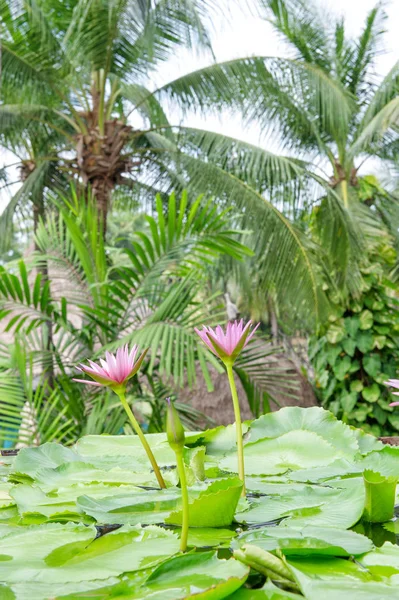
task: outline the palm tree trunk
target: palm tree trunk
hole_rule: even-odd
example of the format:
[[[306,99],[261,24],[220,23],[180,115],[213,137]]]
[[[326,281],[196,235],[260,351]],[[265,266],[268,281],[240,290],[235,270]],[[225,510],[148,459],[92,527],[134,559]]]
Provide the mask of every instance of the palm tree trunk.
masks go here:
[[[92,192],[97,204],[99,219],[104,237],[107,229],[107,218],[113,189],[119,182],[123,173],[130,172],[133,163],[130,158],[123,155],[123,148],[130,136],[133,127],[115,119],[104,124],[104,135],[101,135],[97,125],[91,125],[87,133],[78,134],[76,148],[78,168],[83,182],[87,188],[91,187]],[[91,115],[87,122],[95,122],[95,116]]]
[[[53,357],[52,352],[54,347],[53,338],[53,329],[51,320],[43,322],[42,329],[42,337],[44,348],[50,359],[49,361],[46,356],[43,362],[43,375],[51,389],[54,387],[54,380],[55,376],[54,371]],[[33,203],[33,228],[35,237],[34,240],[34,251],[41,251],[36,240],[36,235],[39,224],[45,218],[45,208],[43,198],[43,189],[35,199]],[[38,271],[41,275],[41,282],[43,286],[49,280],[48,265],[47,261],[43,261],[38,267]]]
[[[279,332],[278,327],[278,322],[276,313],[273,300],[272,299],[270,295],[267,302],[268,304],[269,324],[270,324],[273,343],[276,344],[278,343]]]
[[[105,239],[107,228],[107,219],[111,196],[114,187],[110,181],[106,179],[102,178],[92,179],[92,191],[96,201],[98,213],[99,225],[103,234]]]

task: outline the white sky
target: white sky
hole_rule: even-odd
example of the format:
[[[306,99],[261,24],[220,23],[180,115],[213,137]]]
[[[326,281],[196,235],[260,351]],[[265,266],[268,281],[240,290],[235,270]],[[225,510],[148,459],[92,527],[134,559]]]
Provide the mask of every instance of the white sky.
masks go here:
[[[220,19],[213,23],[212,42],[216,60],[221,61],[253,55],[272,56],[288,56],[287,50],[266,21],[234,6],[231,10],[228,21]],[[320,9],[327,19],[330,12],[345,16],[347,32],[352,35],[358,34],[362,27],[367,14],[376,4],[376,0],[319,0]],[[239,118],[233,119],[222,114],[220,118],[210,116],[205,119],[192,114],[184,120],[187,125],[213,130],[257,144],[260,140],[256,125],[245,129],[241,124]],[[385,3],[387,15],[385,41],[385,53],[378,57],[377,72],[381,75],[387,73],[399,56],[399,0],[392,0]],[[192,52],[182,51],[166,64],[162,68],[155,78],[153,83],[159,85],[183,74],[209,64],[209,58],[195,56]],[[9,153],[1,153],[0,164],[2,166],[15,162],[15,157]],[[4,207],[9,196],[7,193],[0,191],[0,212]],[[14,171],[10,177],[16,180],[18,173]],[[242,0],[243,5],[247,2]]]

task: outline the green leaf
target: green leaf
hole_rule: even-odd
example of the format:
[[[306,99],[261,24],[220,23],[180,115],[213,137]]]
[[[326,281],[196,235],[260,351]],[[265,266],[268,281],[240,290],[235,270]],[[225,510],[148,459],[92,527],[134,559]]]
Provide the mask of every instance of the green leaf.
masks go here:
[[[361,380],[352,380],[350,383],[350,388],[351,392],[361,392],[364,386]]]
[[[378,333],[384,336],[385,336],[391,333],[391,330],[389,326],[383,325],[375,325],[374,328]]]
[[[372,406],[364,404],[365,405],[358,405],[355,409],[349,416],[350,419],[354,419],[356,421],[361,422],[359,423],[365,422],[369,415],[372,411]]]
[[[355,316],[356,317],[348,317],[344,319],[345,328],[346,330],[352,338],[355,338],[360,326],[360,321],[359,317]]]
[[[188,546],[200,548],[202,547],[221,546],[229,546],[231,541],[237,534],[234,530],[230,529],[214,528],[190,528],[188,536]]]
[[[373,383],[372,385],[368,387],[364,387],[361,393],[362,393],[363,398],[368,402],[376,402],[380,396],[380,389],[377,383]]]
[[[214,456],[223,455],[228,452],[235,449],[236,445],[236,431],[235,424],[231,425],[221,426],[198,433],[186,432],[186,446],[204,444],[206,447],[207,454],[210,454]],[[249,427],[245,422],[243,425],[243,435],[247,433]]]
[[[175,488],[169,488],[166,490],[156,490],[146,491],[137,489],[135,493],[128,493],[114,494],[112,488],[109,488],[108,495],[98,498],[82,495],[77,500],[77,504],[80,510],[96,519],[97,522],[103,524],[128,524],[130,525],[163,523],[168,515],[181,503],[181,493],[179,489]]]
[[[381,359],[379,355],[375,354],[371,354],[364,357],[362,362],[364,370],[372,377],[376,377],[381,370]]]
[[[247,510],[236,514],[236,520],[245,524],[267,523],[280,519],[284,519],[279,527],[303,526],[307,525],[327,527],[349,528],[359,520],[363,512],[364,506],[364,489],[363,480],[358,478],[334,482],[330,481],[328,487],[305,485],[302,491],[294,490],[273,498],[262,498],[251,503],[251,507]]]
[[[373,313],[370,311],[366,309],[360,313],[359,320],[359,326],[361,330],[367,330],[371,328],[373,324]]]
[[[344,324],[342,320],[337,322],[330,325],[326,333],[326,337],[329,343],[334,344],[338,343],[344,338],[345,332],[344,328]]]
[[[27,586],[32,582],[60,583],[77,582],[87,580],[106,579],[112,576],[117,576],[127,571],[139,570],[156,564],[178,551],[178,538],[171,533],[156,527],[136,528],[125,527],[96,539],[96,528],[74,525],[46,524],[37,526],[24,527],[0,539],[0,554],[8,554],[13,559],[1,564],[1,578],[6,583],[19,583],[23,581]]]
[[[350,370],[352,363],[351,358],[348,356],[344,356],[344,358],[338,361],[333,368],[334,373],[338,381],[343,381],[346,375]]]
[[[356,341],[353,339],[349,338],[342,340],[342,345],[345,352],[351,357],[353,357],[356,349]]]
[[[347,598],[353,600],[374,600],[392,597],[394,587],[387,577],[384,577],[384,569],[367,568],[368,557],[374,557],[377,551],[366,554],[358,563],[338,558],[323,558],[299,559],[289,558],[289,565],[292,569],[302,592],[308,600],[335,600],[339,597]]]
[[[366,331],[358,334],[356,338],[356,341],[358,349],[364,354],[368,353],[369,351],[373,349],[374,343],[372,334],[370,331]]]
[[[349,370],[349,374],[351,374],[357,372],[360,368],[360,362],[357,360],[352,360],[351,365]]]
[[[225,478],[213,482],[195,499],[189,503],[189,521],[190,527],[224,527],[228,526],[232,523],[237,505],[241,494],[242,486],[241,480],[237,478]],[[164,521],[173,524],[181,525],[182,521],[182,511],[180,509],[171,513]]]
[[[269,580],[262,588],[256,589],[246,589],[244,586],[234,593],[230,598],[230,600],[298,600],[298,594],[293,593],[283,590],[276,586]]]
[[[328,363],[333,367],[334,367],[337,358],[342,350],[341,346],[339,345],[328,345],[326,349],[325,350]]]
[[[380,299],[378,299],[374,297],[366,297],[365,300],[365,305],[372,311],[378,311],[383,309],[384,307],[384,302]]]
[[[29,475],[33,477],[41,468],[54,468],[59,466],[64,463],[82,460],[81,457],[73,451],[59,444],[51,443],[47,443],[37,448],[23,448],[18,454],[13,465],[13,470],[17,472]]]
[[[273,551],[280,549],[286,556],[295,555],[322,555],[343,556],[360,555],[373,549],[373,543],[366,537],[350,531],[329,527],[304,526],[303,528],[285,527],[266,527],[246,532],[234,540],[232,544],[232,548],[238,548],[246,544],[256,545],[267,551]]]
[[[218,558],[215,552],[205,552],[200,554],[188,554],[169,559],[157,568],[153,572],[139,591],[136,597],[145,598],[151,598],[155,600],[183,600],[187,598],[195,598],[200,594],[204,600],[228,597],[243,584],[249,574],[249,568],[234,559],[227,560]]]
[[[353,409],[356,404],[358,396],[358,392],[353,392],[351,393],[345,393],[341,395],[340,400],[341,405],[345,413],[350,413]]]
[[[330,464],[338,455],[333,446],[325,439],[313,432],[299,429],[285,433],[274,439],[262,439],[244,446],[244,462],[247,475],[268,475],[284,473],[288,470],[297,470],[302,468]],[[219,463],[220,469],[234,472],[238,471],[236,455],[232,454],[222,459]],[[314,453],[314,447],[318,448],[317,454]]]
[[[375,472],[386,478],[399,478],[399,447],[388,446],[384,446],[382,450],[378,451],[373,451],[357,462],[363,469]]]
[[[297,407],[287,407],[276,412],[267,414],[252,422],[249,432],[245,438],[251,443],[264,438],[274,439],[285,433],[299,431],[307,431],[315,433],[329,444],[333,446],[335,451],[338,455],[351,457],[357,452],[358,448],[355,434],[346,426],[342,422],[337,420],[330,412],[318,407],[313,407],[305,409]]]
[[[373,336],[374,344],[374,348],[380,349],[380,350],[384,348],[386,345],[387,341],[387,337],[382,335],[375,335]]]
[[[381,523],[389,521],[394,517],[395,495],[397,485],[398,477],[385,477],[380,474],[370,470],[365,470],[363,474],[366,495],[364,512],[363,517],[364,521],[372,523]]]

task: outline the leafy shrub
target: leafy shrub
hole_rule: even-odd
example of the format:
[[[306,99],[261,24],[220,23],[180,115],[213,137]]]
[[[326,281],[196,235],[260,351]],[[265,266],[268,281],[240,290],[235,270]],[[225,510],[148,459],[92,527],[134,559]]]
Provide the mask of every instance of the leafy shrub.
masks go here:
[[[334,314],[323,328],[321,336],[310,339],[310,357],[315,370],[315,382],[316,392],[323,405],[344,421],[379,436],[396,434],[399,429],[399,414],[388,405],[392,400],[392,395],[384,383],[388,378],[396,377],[399,365],[399,321],[398,302],[391,296],[390,282],[383,278],[378,264],[371,268],[363,269],[363,292],[361,297],[355,300],[351,299],[346,307],[335,305]]]

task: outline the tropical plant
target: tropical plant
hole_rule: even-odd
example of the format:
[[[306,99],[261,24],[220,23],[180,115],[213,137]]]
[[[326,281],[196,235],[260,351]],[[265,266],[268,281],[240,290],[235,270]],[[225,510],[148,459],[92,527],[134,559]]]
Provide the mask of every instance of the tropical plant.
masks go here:
[[[18,148],[25,139],[48,138],[47,150],[29,156],[33,178],[39,168],[48,169],[44,165],[57,163],[59,172],[76,178],[86,189],[90,183],[105,229],[113,190],[119,189],[118,197],[126,201],[125,189],[133,189],[130,198],[154,198],[156,192],[178,191],[188,186],[191,194],[210,193],[222,205],[234,204],[244,212],[246,226],[254,231],[253,245],[263,264],[258,277],[262,293],[272,285],[282,302],[289,291],[296,300],[296,311],[322,317],[325,306],[322,290],[318,284],[317,254],[314,247],[281,211],[280,192],[286,198],[300,187],[300,179],[308,167],[303,161],[282,157],[222,135],[171,123],[167,116],[166,99],[182,110],[195,109],[208,113],[223,106],[248,111],[248,118],[255,118],[254,95],[270,76],[265,58],[252,58],[217,64],[183,76],[154,90],[146,88],[149,74],[161,65],[180,44],[200,42],[210,45],[202,22],[208,2],[172,0],[155,4],[144,2],[138,5],[130,0],[103,1],[99,4],[82,0],[66,4],[55,0],[40,0],[33,11],[28,1],[17,4],[5,1],[0,8],[0,23],[2,34],[1,140],[7,147]],[[328,187],[327,193],[337,224],[343,221],[342,210]],[[14,197],[2,220],[4,228],[23,194],[22,188],[18,197]],[[306,74],[306,68],[277,60],[279,66]],[[51,188],[58,178],[48,178],[46,186]],[[340,107],[341,98],[336,93],[334,99]],[[311,173],[317,183],[320,178]],[[279,261],[269,259],[278,255]]]
[[[137,110],[147,121],[147,129],[162,124],[167,125],[166,117],[157,101],[141,84],[144,78],[180,45],[209,44],[203,21],[207,3],[200,0],[193,2],[171,0],[155,4],[145,1],[138,4],[130,0],[96,3],[77,0],[67,4],[54,0],[44,0],[32,6],[29,1],[20,3],[3,2],[0,8],[2,37],[2,142],[12,150],[25,149],[29,159],[22,161],[34,179],[56,161],[71,174],[78,174],[84,186],[91,184],[105,228],[111,191],[125,173],[138,169],[147,152],[140,140],[144,132],[135,130],[126,120],[129,115]],[[29,191],[22,189],[12,201],[6,215],[8,219],[18,203]]]
[[[173,194],[165,208],[160,197],[156,200],[157,216],[145,216],[146,229],[137,231],[121,248],[106,248],[98,221],[95,203],[89,198],[83,201],[73,192],[70,200],[58,199],[59,212],[54,211],[39,225],[36,240],[39,250],[31,259],[0,269],[0,315],[8,330],[18,337],[25,350],[28,363],[33,365],[34,375],[50,365],[56,375],[56,383],[53,387],[69,404],[68,416],[74,425],[61,440],[72,441],[83,431],[117,433],[124,423],[119,404],[105,391],[96,395],[91,388],[82,393],[78,384],[69,382],[69,373],[76,365],[93,356],[104,346],[111,350],[125,343],[136,343],[142,348],[150,348],[149,358],[142,367],[144,377],[129,390],[130,399],[152,397],[157,403],[167,390],[172,392],[184,385],[192,385],[196,378],[197,361],[210,389],[212,385],[207,365],[211,363],[220,371],[219,363],[197,338],[193,327],[225,317],[218,293],[209,294],[207,284],[208,270],[223,253],[240,260],[251,252],[235,239],[238,234],[229,229],[228,211],[218,212],[212,201],[204,202],[200,197],[190,205],[185,193],[178,202]],[[239,366],[241,378],[247,373],[250,396],[274,395],[274,389],[289,393],[295,392],[295,386],[279,382],[281,371],[261,362],[260,357],[271,353],[267,345],[252,357],[244,355]],[[24,394],[22,389],[17,399],[13,394],[6,395],[10,380],[19,389],[22,369],[20,360],[18,369],[6,363],[6,377],[1,402],[14,415],[9,436],[14,438],[20,421],[15,419]],[[150,420],[153,428],[163,430],[163,414],[156,409]],[[43,286],[41,273],[34,274],[34,268],[44,263],[48,264],[49,276]],[[51,323],[52,343],[47,342],[47,323]],[[187,409],[181,413],[187,423],[196,415],[187,413]]]
[[[240,69],[244,61],[236,60],[216,68],[226,68],[237,83],[234,93],[240,95],[246,121],[255,121],[264,135],[275,140],[287,155],[285,164],[263,150],[210,132],[190,131],[182,140],[183,148],[191,145],[209,165],[208,170],[227,170],[235,180],[243,182],[242,196],[248,203],[251,193],[267,194],[282,217],[294,224],[292,230],[303,244],[308,263],[304,269],[298,257],[291,262],[292,270],[301,267],[301,275],[316,263],[311,253],[317,253],[322,271],[340,287],[344,287],[356,297],[362,287],[359,260],[368,250],[369,238],[390,233],[396,246],[399,228],[398,197],[379,187],[379,193],[364,198],[366,183],[359,173],[368,159],[376,157],[387,162],[397,159],[399,100],[399,61],[383,79],[375,74],[375,61],[382,48],[385,14],[380,3],[369,13],[359,38],[353,39],[347,35],[344,21],[331,15],[327,21],[317,7],[303,0],[259,0],[269,22],[289,47],[291,58],[253,58],[245,87]],[[271,294],[276,299],[282,314],[287,314],[295,306],[294,319],[298,320],[298,308],[303,297],[295,284],[295,276],[290,281],[288,268],[289,238],[288,232],[275,228],[268,241],[257,254],[252,281],[256,283],[255,288]],[[191,92],[193,98],[200,97],[202,81],[198,79],[197,87],[193,81]],[[313,280],[316,291],[320,282],[318,268],[313,269]],[[277,238],[282,249],[278,253],[272,242]],[[266,226],[257,213],[257,228]],[[217,190],[215,179],[209,178],[209,186]],[[286,298],[282,292],[282,280],[286,282]],[[316,306],[318,297],[315,293],[311,304]],[[234,197],[232,184],[229,189],[230,196]]]

